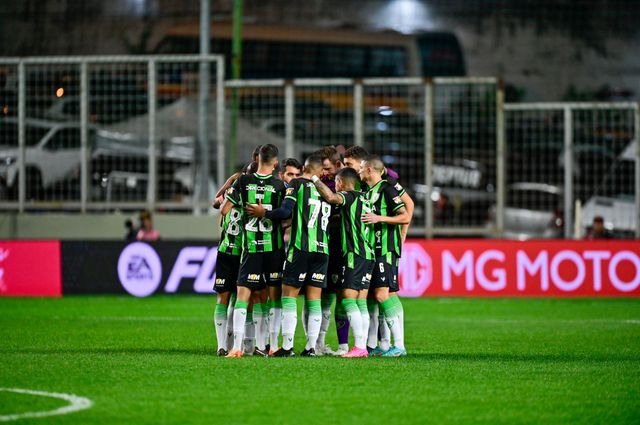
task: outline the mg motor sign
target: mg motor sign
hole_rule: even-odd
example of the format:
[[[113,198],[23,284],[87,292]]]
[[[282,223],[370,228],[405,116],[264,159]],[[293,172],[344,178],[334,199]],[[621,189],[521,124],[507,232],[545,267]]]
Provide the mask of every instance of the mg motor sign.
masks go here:
[[[61,296],[62,292],[61,277],[60,245],[58,241],[0,241],[0,296]]]
[[[519,242],[515,241],[451,240],[434,241],[414,240],[405,242],[399,268],[400,274],[400,295],[409,297],[428,296],[640,296],[640,241],[537,241]]]

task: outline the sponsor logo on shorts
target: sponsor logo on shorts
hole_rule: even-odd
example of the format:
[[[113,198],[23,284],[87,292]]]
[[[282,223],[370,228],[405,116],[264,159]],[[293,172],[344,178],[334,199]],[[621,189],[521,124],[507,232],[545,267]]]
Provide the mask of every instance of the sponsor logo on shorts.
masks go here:
[[[372,277],[372,275],[371,274],[367,274],[363,276],[362,281],[363,283],[370,282],[370,281]]]
[[[325,274],[319,273],[314,273],[312,276],[312,280],[319,281],[324,281],[325,277]]]
[[[338,282],[339,276],[338,274],[332,274],[332,281],[334,284]],[[344,268],[343,266],[343,270],[344,272]]]
[[[282,273],[278,272],[274,272],[276,273],[270,273],[269,278],[273,280],[276,279],[280,279],[282,277]]]
[[[258,282],[260,279],[260,275],[258,274],[249,274],[247,278],[250,281],[254,282]]]
[[[299,274],[299,278],[298,276],[299,281],[304,281],[306,278],[307,273],[303,273]]]
[[[216,286],[224,286],[226,281],[226,279],[216,278],[215,283]]]

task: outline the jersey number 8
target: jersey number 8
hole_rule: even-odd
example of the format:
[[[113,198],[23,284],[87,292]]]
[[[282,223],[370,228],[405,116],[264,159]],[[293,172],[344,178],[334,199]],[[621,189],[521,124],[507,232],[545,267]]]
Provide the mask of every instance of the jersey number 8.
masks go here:
[[[312,212],[308,224],[308,228],[315,228],[320,212],[322,212],[321,223],[321,227],[323,231],[327,230],[329,219],[331,212],[331,206],[327,203],[321,201],[317,199],[309,199],[308,202],[309,206],[312,207]]]

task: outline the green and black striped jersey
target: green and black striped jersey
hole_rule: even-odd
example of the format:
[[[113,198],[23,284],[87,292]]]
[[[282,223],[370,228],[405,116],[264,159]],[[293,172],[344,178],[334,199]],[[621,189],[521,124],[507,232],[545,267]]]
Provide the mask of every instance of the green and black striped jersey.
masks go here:
[[[221,233],[221,240],[217,251],[232,255],[237,256],[242,254],[242,246],[244,237],[243,220],[243,214],[242,209],[234,206],[223,219]]]
[[[392,184],[385,180],[381,180],[367,192],[366,197],[374,214],[384,216],[394,216],[398,210],[405,206],[402,200],[400,194]],[[375,239],[375,244],[374,249],[376,258],[384,257],[391,253],[400,256],[402,243],[401,236],[401,225],[390,225],[386,223],[377,223],[374,225]]]
[[[283,233],[281,225],[265,217],[260,218],[247,216],[242,208],[248,204],[257,204],[259,199],[266,210],[272,210],[280,207],[285,195],[285,185],[281,180],[274,178],[272,174],[264,175],[255,173],[253,174],[240,176],[226,194],[226,199],[243,210],[244,248],[247,253],[269,252],[281,249],[283,245]]]
[[[338,192],[338,195],[342,197],[343,202],[340,207],[341,221],[341,228],[342,250],[343,256],[351,253],[368,260],[374,260],[374,230],[372,225],[365,224],[360,217],[364,214],[371,211],[368,202],[363,193],[356,191],[350,191],[346,192]]]
[[[299,250],[307,252],[329,254],[329,247],[328,226],[332,208],[331,205],[324,200],[311,180],[304,178],[298,178],[291,181],[289,186],[286,191],[286,198],[291,200],[296,203],[292,216],[292,224],[289,244],[290,250],[294,247]]]

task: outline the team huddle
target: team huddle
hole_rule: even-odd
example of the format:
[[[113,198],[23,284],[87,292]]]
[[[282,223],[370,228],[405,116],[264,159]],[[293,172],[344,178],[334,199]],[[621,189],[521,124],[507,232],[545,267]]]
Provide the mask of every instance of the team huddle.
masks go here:
[[[306,158],[303,166],[294,159],[285,160],[277,173],[279,164],[277,147],[268,143],[257,148],[252,162],[243,171],[232,175],[218,193],[214,206],[221,209],[222,233],[216,266],[215,290],[217,297],[214,319],[219,356],[234,357],[253,355],[280,357],[294,356],[294,343],[297,324],[297,298],[303,293],[302,323],[307,342],[300,356],[338,355],[344,357],[405,356],[403,307],[398,296],[398,266],[402,246],[413,211],[413,201],[378,157],[357,146],[349,148],[342,154],[332,147],[325,147]],[[335,352],[325,342],[334,303],[339,346]],[[349,330],[354,336],[354,346],[349,350]]]

